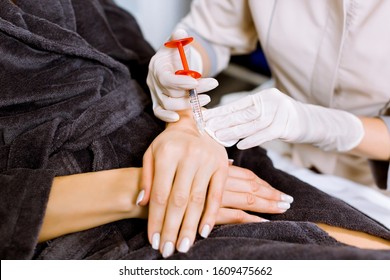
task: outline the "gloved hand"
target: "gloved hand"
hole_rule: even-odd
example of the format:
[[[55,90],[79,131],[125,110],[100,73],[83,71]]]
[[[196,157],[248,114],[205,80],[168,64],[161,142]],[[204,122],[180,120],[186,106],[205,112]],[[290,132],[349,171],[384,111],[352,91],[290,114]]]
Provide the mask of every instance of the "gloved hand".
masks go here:
[[[152,58],[149,67],[149,72],[147,78],[147,83],[151,92],[154,113],[157,117],[166,122],[174,122],[179,120],[179,115],[174,111],[189,109],[190,107],[188,92],[189,89],[196,89],[198,93],[206,92],[218,86],[218,82],[212,78],[201,78],[197,80],[189,76],[181,75],[175,75],[175,71],[183,69],[178,50],[173,48],[169,48],[162,46]],[[192,48],[191,44],[184,47],[188,63],[190,69],[202,73],[202,60],[198,52]],[[187,31],[180,29],[172,34],[171,40],[175,40],[188,37]],[[210,97],[202,93],[199,97],[200,106],[204,106],[210,102]]]
[[[292,143],[310,143],[315,145],[326,151],[335,150],[342,152],[348,151],[356,147],[360,142],[364,135],[364,130],[360,119],[350,113],[334,109],[326,108],[319,106],[301,103],[294,100],[276,89],[267,89],[241,99],[232,103],[217,108],[206,110],[203,113],[207,130],[212,132],[216,138],[222,142],[235,141],[242,139],[236,146],[240,149],[245,149],[253,147],[274,139],[280,139]]]

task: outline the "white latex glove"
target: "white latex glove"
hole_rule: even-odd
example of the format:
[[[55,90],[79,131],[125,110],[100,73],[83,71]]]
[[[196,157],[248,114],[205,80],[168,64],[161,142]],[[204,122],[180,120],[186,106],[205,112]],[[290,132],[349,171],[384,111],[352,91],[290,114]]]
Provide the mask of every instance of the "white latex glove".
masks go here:
[[[242,140],[236,145],[240,149],[245,149],[253,147],[274,139],[280,139],[292,143],[311,143],[325,150],[336,150],[342,152],[349,151],[358,145],[364,136],[364,131],[363,126],[359,118],[349,113],[339,110],[326,108],[319,106],[301,103],[294,100],[276,89],[267,89],[241,99],[232,103],[217,108],[206,110],[203,113],[206,124],[207,130],[212,132],[216,138],[222,142],[237,141]]]
[[[157,117],[166,122],[174,122],[179,120],[179,116],[175,111],[187,109],[191,108],[188,93],[188,89],[196,89],[198,93],[206,92],[213,89],[218,86],[217,80],[210,78],[201,78],[197,80],[189,76],[181,75],[175,75],[175,71],[183,69],[182,63],[180,58],[179,51],[175,48],[169,48],[162,46],[152,58],[149,67],[149,72],[147,78],[147,83],[151,92],[154,113]],[[184,47],[190,70],[193,70],[202,73],[202,60],[200,55],[190,44]],[[171,40],[175,40],[188,37],[187,31],[180,29],[172,34]],[[199,97],[200,106],[204,106],[210,102],[210,97],[202,93]]]

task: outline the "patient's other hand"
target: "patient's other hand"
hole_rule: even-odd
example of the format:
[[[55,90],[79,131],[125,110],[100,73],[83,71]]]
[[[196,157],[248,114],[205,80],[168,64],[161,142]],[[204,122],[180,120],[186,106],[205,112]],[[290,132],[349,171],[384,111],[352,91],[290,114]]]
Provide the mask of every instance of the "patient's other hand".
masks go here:
[[[232,165],[229,167],[228,178],[225,185],[221,207],[219,210],[216,224],[223,224],[257,222],[268,221],[256,215],[251,215],[244,210],[259,213],[273,213],[271,214],[283,213],[289,209],[290,205],[293,201],[292,197],[279,191],[260,178],[250,170]]]

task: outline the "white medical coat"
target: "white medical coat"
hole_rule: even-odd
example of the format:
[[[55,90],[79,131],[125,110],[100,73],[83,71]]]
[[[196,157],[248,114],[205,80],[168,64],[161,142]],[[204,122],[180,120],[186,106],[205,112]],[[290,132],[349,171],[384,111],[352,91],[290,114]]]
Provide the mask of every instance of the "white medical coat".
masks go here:
[[[248,53],[254,50],[256,43],[260,41],[275,80],[277,88],[299,101],[347,111],[359,116],[378,116],[390,99],[390,1],[370,0],[266,0],[194,0],[191,11],[179,25],[194,35],[211,61],[212,74],[216,74],[227,66],[231,55]],[[314,147],[307,145],[295,145],[292,155],[295,161],[306,167],[314,166],[321,172],[343,176],[367,185],[371,185],[373,181],[366,159],[332,153],[325,153]]]

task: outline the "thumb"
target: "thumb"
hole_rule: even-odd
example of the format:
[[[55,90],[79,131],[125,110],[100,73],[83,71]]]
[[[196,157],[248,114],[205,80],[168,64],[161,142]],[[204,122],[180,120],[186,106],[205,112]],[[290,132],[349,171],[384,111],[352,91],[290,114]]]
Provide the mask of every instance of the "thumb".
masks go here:
[[[217,80],[213,78],[200,78],[199,80],[198,78],[198,83],[199,83],[196,89],[198,93],[202,93],[207,92],[211,90],[216,88],[219,84]]]
[[[164,109],[160,106],[156,106],[153,110],[156,117],[165,122],[174,122],[178,121],[180,117],[179,114],[173,111],[166,110]]]
[[[188,36],[188,34],[186,30],[182,29],[179,29],[175,30],[172,34],[172,36],[171,36],[173,40],[179,40],[177,39],[187,38]]]

